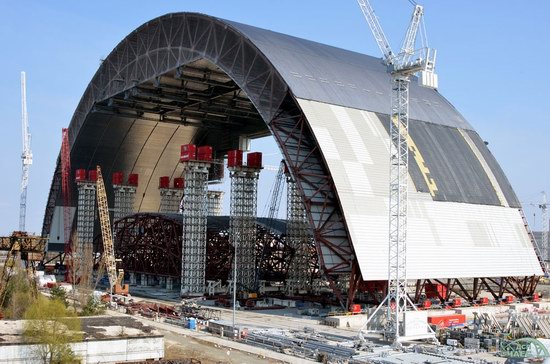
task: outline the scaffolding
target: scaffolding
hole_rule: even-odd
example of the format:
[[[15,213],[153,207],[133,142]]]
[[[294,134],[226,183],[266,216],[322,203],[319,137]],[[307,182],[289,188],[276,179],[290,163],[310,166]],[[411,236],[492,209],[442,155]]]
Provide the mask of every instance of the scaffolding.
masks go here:
[[[128,184],[123,184],[123,177],[121,172],[115,172],[113,176],[114,206],[113,221],[116,221],[133,213],[134,211],[134,204],[138,181],[138,174],[130,174],[128,180]]]
[[[224,192],[222,191],[221,191],[212,190],[208,191],[208,216],[221,216],[223,211],[222,205],[223,203],[223,198]]]
[[[244,166],[229,167],[231,182],[230,211],[230,240],[235,250],[234,259],[234,272],[236,272],[236,282],[240,289],[246,291],[253,291],[255,286],[256,270],[256,238],[257,188],[260,168]],[[231,280],[235,279],[233,272]]]
[[[93,247],[94,233],[95,211],[96,187],[96,182],[87,180],[76,180],[78,192],[77,211],[77,242],[74,267],[76,276],[80,278],[80,284],[88,286],[90,282],[93,265]]]
[[[291,260],[285,285],[286,292],[290,295],[297,293],[304,293],[311,291],[312,277],[311,273],[310,260],[311,255],[310,248],[311,235],[309,231],[309,226],[305,209],[302,198],[298,192],[295,183],[287,173],[287,227],[286,238],[289,245],[294,252],[293,256]]]
[[[181,282],[181,296],[198,295],[202,295],[205,291],[206,250],[207,240],[207,204],[208,178],[210,163],[202,161],[190,160],[183,162],[185,185],[183,195],[183,236]]]
[[[183,190],[175,188],[159,188],[160,196],[160,204],[159,213],[178,213],[180,209],[180,205],[183,195]]]

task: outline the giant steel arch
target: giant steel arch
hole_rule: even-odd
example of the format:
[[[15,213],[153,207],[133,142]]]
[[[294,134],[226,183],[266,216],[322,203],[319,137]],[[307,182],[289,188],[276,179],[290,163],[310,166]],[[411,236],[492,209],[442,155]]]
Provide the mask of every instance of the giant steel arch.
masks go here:
[[[328,276],[352,272],[353,250],[345,226],[332,179],[323,160],[322,154],[307,124],[306,120],[281,76],[269,61],[250,40],[221,20],[203,15],[182,13],[166,15],[151,21],[137,29],[121,42],[104,61],[86,89],[70,123],[69,136],[71,145],[75,144],[84,123],[97,105],[116,96],[133,90],[143,82],[157,79],[168,72],[181,72],[183,67],[198,60],[207,60],[223,70],[239,88],[244,91],[278,142],[292,175],[295,179],[304,199],[317,244],[323,270]],[[53,216],[55,203],[60,191],[60,175],[58,162],[44,217],[43,234],[48,234]]]
[[[154,211],[159,206],[155,196],[155,178],[162,174],[176,176],[180,171],[176,151],[179,145],[191,142],[212,145],[219,156],[238,146],[240,137],[274,136],[304,201],[316,243],[320,266],[340,300],[351,302],[362,278],[356,250],[363,249],[364,241],[352,241],[353,232],[342,201],[343,187],[338,188],[330,160],[335,153],[327,147],[330,136],[323,135],[318,127],[312,128],[315,103],[334,106],[334,114],[342,111],[335,106],[347,107],[351,114],[366,110],[385,118],[390,104],[384,94],[389,89],[387,76],[381,64],[375,58],[200,14],[176,13],[154,19],[138,28],[121,41],[103,62],[86,89],[70,123],[69,133],[72,168],[92,168],[101,163],[107,177],[115,170],[140,173],[141,177],[136,203],[140,212]],[[410,172],[419,192],[431,192],[434,201],[500,205],[519,209],[517,199],[493,157],[465,119],[440,94],[411,87],[411,117],[418,120],[417,137],[428,145],[438,138],[447,138],[459,147],[468,149],[464,161],[476,160],[468,176],[451,162],[453,180],[437,173],[438,160],[434,157],[432,171],[428,171],[421,157]],[[465,280],[447,280],[448,291],[454,290],[475,299],[484,283],[487,289],[515,292],[519,295],[530,295],[536,287],[536,274],[511,277],[493,277],[491,281],[473,281],[471,290],[465,287]],[[45,212],[43,235],[50,234],[60,193],[60,164],[58,160]],[[424,157],[437,154],[425,147]],[[440,192],[430,184],[438,179]],[[418,279],[418,287],[424,287],[426,279]],[[340,288],[349,285],[346,298]],[[491,177],[476,178],[489,170]],[[540,272],[539,268],[525,271]]]

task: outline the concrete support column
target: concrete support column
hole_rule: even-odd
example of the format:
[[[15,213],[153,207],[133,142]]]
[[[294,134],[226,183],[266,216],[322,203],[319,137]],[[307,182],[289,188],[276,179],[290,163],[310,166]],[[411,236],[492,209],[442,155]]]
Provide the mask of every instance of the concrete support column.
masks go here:
[[[160,286],[163,287],[161,286],[165,286],[166,282],[166,277],[160,276],[159,278],[158,276],[158,281]]]
[[[132,285],[136,285],[137,283],[137,281],[136,274],[131,272],[129,274],[129,284]]]
[[[169,277],[166,277],[166,289],[168,290],[172,290],[173,288],[173,278]]]

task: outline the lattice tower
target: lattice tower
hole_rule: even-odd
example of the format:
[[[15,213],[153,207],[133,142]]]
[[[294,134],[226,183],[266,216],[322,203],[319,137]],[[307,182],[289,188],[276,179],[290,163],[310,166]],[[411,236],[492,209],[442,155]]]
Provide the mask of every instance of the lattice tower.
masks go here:
[[[254,290],[256,275],[256,254],[255,250],[257,229],[256,226],[257,204],[257,188],[260,169],[243,166],[229,168],[231,181],[230,212],[230,240],[235,250],[234,259],[233,263],[237,273],[236,281],[241,290],[250,291]],[[235,279],[232,272],[231,279]]]
[[[136,190],[136,186],[122,185],[113,185],[114,197],[114,206],[113,221],[117,221],[122,218],[131,214],[134,212],[134,205]]]
[[[307,291],[311,290],[311,272],[310,251],[309,247],[311,239],[311,236],[305,208],[301,197],[299,194],[295,183],[290,176],[287,176],[287,223],[286,238],[290,246],[295,251],[289,266],[286,284],[286,289],[288,294],[293,294],[299,291]]]
[[[159,212],[164,213],[179,213],[180,204],[183,196],[183,189],[165,188],[159,188],[160,196],[160,205]]]
[[[224,191],[217,191],[211,190],[209,191],[208,192],[208,216],[221,216],[222,214],[223,209],[222,207]]]
[[[94,232],[95,212],[96,186],[95,182],[89,181],[77,181],[78,196],[77,207],[77,237],[75,264],[76,276],[80,278],[80,284],[88,286],[90,284],[92,265],[93,267],[93,248]]]
[[[207,231],[207,202],[209,163],[198,161],[188,161],[183,163],[185,183],[183,197],[183,233],[181,295],[186,295],[203,294],[205,291],[205,282]]]

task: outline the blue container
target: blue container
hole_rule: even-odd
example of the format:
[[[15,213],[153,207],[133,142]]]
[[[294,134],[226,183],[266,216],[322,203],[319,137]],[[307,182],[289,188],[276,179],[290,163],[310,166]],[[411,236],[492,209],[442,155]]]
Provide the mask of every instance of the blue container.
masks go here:
[[[188,328],[191,330],[195,330],[196,328],[196,319],[194,318],[189,318],[188,324]]]

